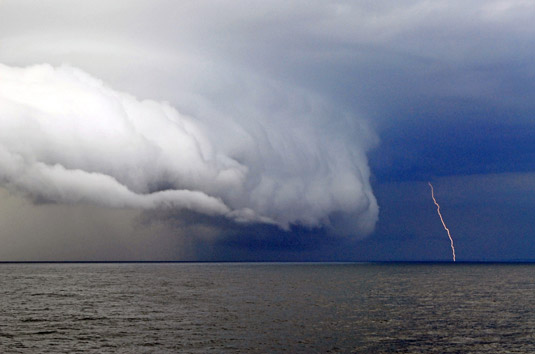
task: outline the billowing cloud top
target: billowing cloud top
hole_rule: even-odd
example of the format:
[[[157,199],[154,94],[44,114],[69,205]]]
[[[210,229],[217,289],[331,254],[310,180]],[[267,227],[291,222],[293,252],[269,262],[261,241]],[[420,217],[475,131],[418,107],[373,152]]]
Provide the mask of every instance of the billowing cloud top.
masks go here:
[[[377,218],[378,208],[370,187],[365,149],[373,143],[373,135],[366,138],[366,129],[362,124],[361,143],[349,144],[346,137],[329,134],[328,117],[319,116],[322,110],[294,111],[273,116],[272,122],[262,119],[253,125],[247,120],[228,117],[215,128],[208,122],[182,114],[169,104],[148,100],[141,101],[130,95],[116,91],[81,70],[68,66],[39,65],[23,68],[0,65],[0,180],[3,186],[22,192],[37,200],[61,203],[90,203],[104,206],[148,209],[162,207],[186,209],[205,214],[224,216],[239,222],[262,222],[273,223],[285,228],[292,224],[311,226],[329,225],[340,215],[351,221],[351,233],[364,234],[372,230]],[[288,113],[297,116],[290,122],[285,122]]]

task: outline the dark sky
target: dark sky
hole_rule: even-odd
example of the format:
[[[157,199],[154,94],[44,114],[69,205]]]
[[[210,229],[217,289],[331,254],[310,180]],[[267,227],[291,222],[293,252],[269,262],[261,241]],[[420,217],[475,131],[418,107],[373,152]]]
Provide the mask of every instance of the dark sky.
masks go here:
[[[427,182],[432,181],[442,214],[455,242],[457,260],[534,260],[535,164],[535,5],[528,1],[275,1],[176,2],[172,1],[94,1],[81,4],[58,0],[44,2],[4,0],[0,4],[0,212],[2,249],[0,259],[9,260],[348,260],[451,260],[449,240],[436,211]]]

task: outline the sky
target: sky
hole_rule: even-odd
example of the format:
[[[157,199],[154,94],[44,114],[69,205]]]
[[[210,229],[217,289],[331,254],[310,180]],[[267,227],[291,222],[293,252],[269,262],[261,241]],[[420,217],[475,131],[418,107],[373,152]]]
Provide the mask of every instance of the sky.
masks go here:
[[[431,198],[430,181],[455,244],[457,260],[478,261],[535,260],[534,214],[535,210],[535,59],[535,4],[524,0],[446,1],[169,1],[165,0],[71,1],[0,0],[0,260],[350,261],[452,260],[450,243]]]

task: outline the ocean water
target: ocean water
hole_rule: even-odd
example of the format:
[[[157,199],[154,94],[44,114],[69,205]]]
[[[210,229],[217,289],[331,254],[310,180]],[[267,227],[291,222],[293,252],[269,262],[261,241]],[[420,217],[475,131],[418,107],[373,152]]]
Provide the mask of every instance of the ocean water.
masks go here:
[[[276,352],[303,353],[507,353],[535,353],[535,265],[479,264],[187,264],[179,263],[141,264],[0,264],[0,353],[204,353],[219,352],[270,353]]]

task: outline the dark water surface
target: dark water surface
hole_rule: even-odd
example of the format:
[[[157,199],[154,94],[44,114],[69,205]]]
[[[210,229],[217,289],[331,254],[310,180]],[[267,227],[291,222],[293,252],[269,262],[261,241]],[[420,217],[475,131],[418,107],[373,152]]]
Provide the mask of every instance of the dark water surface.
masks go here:
[[[0,353],[88,352],[103,353],[246,352],[261,353],[280,352],[435,353],[535,353],[535,265],[358,264],[170,264],[0,264]]]

